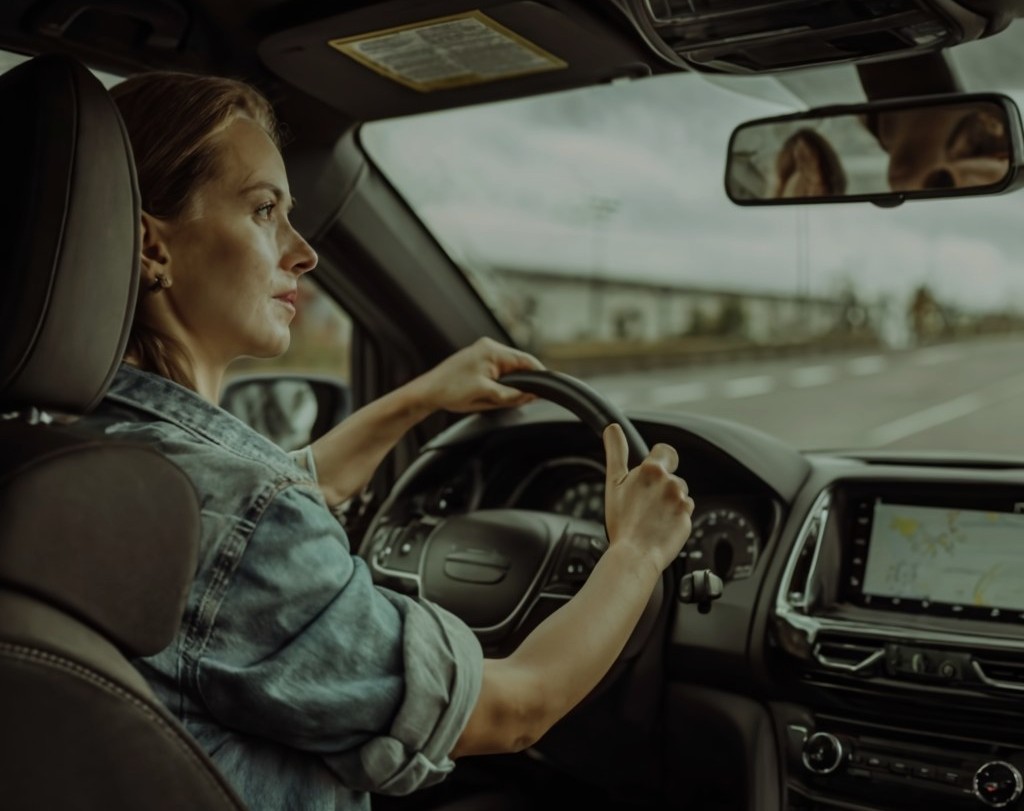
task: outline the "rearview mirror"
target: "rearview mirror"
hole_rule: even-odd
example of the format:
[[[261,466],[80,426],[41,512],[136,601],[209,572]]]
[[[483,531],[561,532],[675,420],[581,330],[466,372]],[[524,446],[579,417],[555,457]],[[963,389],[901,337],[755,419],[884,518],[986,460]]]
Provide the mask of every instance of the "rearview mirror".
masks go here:
[[[250,375],[236,378],[227,384],[221,398],[220,406],[288,452],[306,446],[321,436],[346,417],[351,412],[351,393],[349,387],[331,378],[299,375]]]
[[[929,98],[906,99],[818,109],[794,115],[752,121],[736,128],[729,142],[725,190],[732,201],[742,205],[869,201],[885,206],[897,205],[908,199],[1001,193],[1016,187],[1024,159],[1024,142],[1019,111],[1011,98],[998,94],[960,94]]]

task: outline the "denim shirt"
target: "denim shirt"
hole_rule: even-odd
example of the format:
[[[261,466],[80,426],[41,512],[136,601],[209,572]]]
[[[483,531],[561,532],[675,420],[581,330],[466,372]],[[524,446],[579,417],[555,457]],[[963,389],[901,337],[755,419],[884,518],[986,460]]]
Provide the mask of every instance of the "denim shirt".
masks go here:
[[[160,699],[171,709],[252,809],[323,810],[369,808],[369,791],[401,795],[441,780],[454,766],[449,756],[479,695],[483,660],[480,645],[466,625],[442,608],[374,586],[364,562],[351,554],[346,534],[326,505],[310,471],[233,416],[165,378],[122,365],[105,400],[84,422],[85,428],[152,445],[181,467],[194,483],[201,503],[201,542],[198,566],[179,633],[165,651],[135,662]]]

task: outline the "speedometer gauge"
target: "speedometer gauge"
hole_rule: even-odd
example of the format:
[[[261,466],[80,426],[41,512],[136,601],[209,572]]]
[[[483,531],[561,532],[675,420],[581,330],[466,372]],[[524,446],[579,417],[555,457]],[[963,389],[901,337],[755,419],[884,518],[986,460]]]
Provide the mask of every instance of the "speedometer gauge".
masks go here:
[[[752,521],[740,511],[729,508],[719,508],[702,513],[694,520],[691,535],[684,547],[680,557],[684,559],[688,572],[707,568],[726,581],[749,577],[753,570],[761,544],[760,534]]]

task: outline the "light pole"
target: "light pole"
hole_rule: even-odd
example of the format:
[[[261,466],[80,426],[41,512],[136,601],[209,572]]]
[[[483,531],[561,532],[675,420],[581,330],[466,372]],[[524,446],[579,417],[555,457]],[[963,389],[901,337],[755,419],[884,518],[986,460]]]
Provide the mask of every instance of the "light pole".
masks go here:
[[[593,235],[591,244],[592,248],[589,318],[590,316],[591,334],[596,338],[600,338],[602,331],[601,326],[605,316],[604,308],[603,267],[608,244],[606,227],[619,207],[621,202],[616,198],[596,195],[589,198],[588,207]]]

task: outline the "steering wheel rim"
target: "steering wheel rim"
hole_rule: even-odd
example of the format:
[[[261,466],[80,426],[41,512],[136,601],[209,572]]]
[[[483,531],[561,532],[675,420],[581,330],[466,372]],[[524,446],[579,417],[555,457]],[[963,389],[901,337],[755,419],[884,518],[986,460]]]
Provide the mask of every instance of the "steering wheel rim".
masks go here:
[[[578,379],[557,371],[522,371],[510,373],[498,379],[498,383],[529,393],[558,404],[575,415],[600,437],[609,424],[618,423],[623,429],[629,451],[628,462],[630,469],[639,464],[649,453],[648,445],[632,423],[617,407],[589,385]]]

